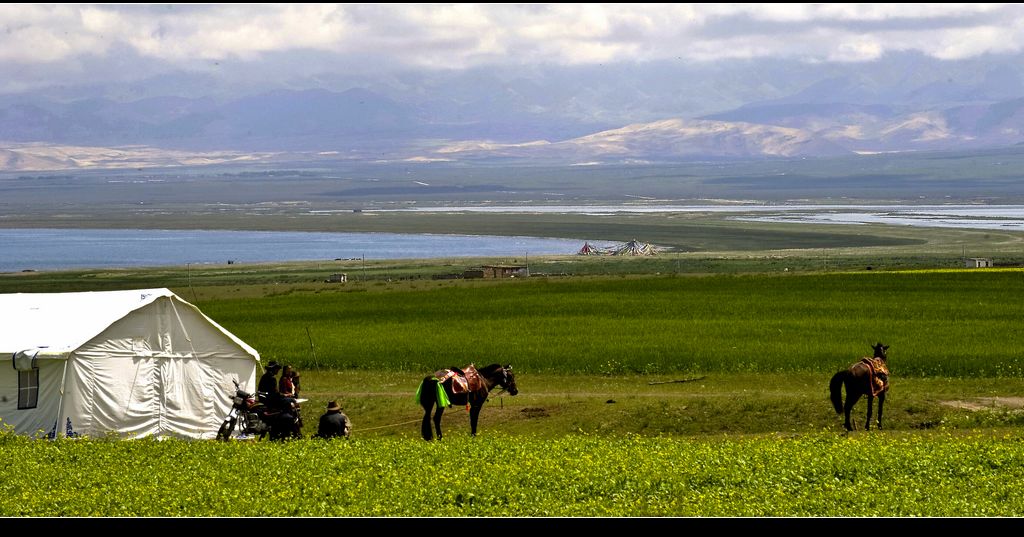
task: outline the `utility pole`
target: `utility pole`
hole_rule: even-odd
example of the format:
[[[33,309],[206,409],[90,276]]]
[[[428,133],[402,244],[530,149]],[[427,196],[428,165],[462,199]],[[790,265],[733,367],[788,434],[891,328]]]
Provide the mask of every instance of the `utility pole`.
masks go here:
[[[313,361],[313,366],[318,372],[320,369],[319,363],[316,357],[315,351],[309,328],[307,325],[306,329],[307,337],[308,337]]]
[[[189,287],[193,295],[193,303],[198,305],[198,300],[196,294],[192,285],[191,278],[190,263],[187,263],[187,278]]]

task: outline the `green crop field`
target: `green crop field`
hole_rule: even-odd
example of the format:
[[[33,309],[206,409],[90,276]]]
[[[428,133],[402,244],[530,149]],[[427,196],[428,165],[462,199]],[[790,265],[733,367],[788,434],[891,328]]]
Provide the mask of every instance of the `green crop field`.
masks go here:
[[[1024,270],[1012,269],[996,271],[863,272],[842,274],[673,276],[625,278],[539,279],[485,284],[430,286],[430,282],[388,290],[385,286],[292,291],[270,297],[203,299],[202,310],[261,351],[263,358],[312,367],[311,337],[319,366],[341,369],[431,371],[442,366],[475,362],[513,363],[529,372],[620,374],[624,373],[833,371],[880,341],[893,346],[893,371],[901,376],[1018,377],[1024,374],[1024,333],[1017,329],[1024,312],[1024,303],[1011,298],[1024,294]]]
[[[140,440],[132,442],[78,441],[39,442],[1,433],[0,516],[437,516],[442,512],[467,516],[572,516],[576,517],[637,516],[838,516],[843,517],[956,516],[1024,516],[1024,439],[1019,432],[999,436],[980,434],[868,435],[845,437],[833,434],[783,435],[716,439],[570,436],[551,438],[497,436],[432,443],[389,440],[304,440],[281,443],[230,443]]]

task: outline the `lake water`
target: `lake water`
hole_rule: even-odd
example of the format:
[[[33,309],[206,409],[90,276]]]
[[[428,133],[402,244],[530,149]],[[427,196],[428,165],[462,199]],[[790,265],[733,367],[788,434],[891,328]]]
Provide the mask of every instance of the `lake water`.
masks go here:
[[[876,224],[953,228],[1015,230],[1024,230],[1024,206],[932,206],[908,207],[893,206],[885,207],[831,208],[827,209],[776,211],[772,215],[737,217],[736,220],[755,221],[840,224]]]
[[[583,244],[584,240],[486,236],[378,233],[280,232],[226,231],[48,229],[0,229],[0,272],[16,272],[24,270],[52,270],[157,266],[184,266],[188,264],[223,264],[229,261],[245,263],[306,260],[365,259],[401,259],[467,257],[522,257],[545,254],[575,254]],[[597,247],[618,244],[590,240]]]
[[[241,263],[305,260],[446,258],[451,257],[525,257],[530,254],[574,254],[585,240],[484,236],[375,233],[123,230],[0,229],[0,272],[152,266],[180,266],[188,264],[222,264],[230,260]],[[877,223],[895,225],[1024,231],[1024,206],[1014,205],[777,205],[755,204],[714,205],[650,205],[611,206],[521,206],[435,207],[403,210],[432,212],[578,213],[583,214],[709,212],[740,220],[780,222],[845,224],[850,225]],[[611,247],[620,244],[586,238],[595,247]]]
[[[461,207],[431,207],[399,209],[393,211],[444,212],[547,213],[606,215],[621,213],[716,213],[735,220],[774,222],[848,224],[875,224],[983,229],[1024,230],[1024,206],[1014,205],[818,205],[805,204],[779,205],[737,203],[711,205],[662,205],[656,204],[569,206],[495,206]],[[738,216],[727,216],[734,212]]]

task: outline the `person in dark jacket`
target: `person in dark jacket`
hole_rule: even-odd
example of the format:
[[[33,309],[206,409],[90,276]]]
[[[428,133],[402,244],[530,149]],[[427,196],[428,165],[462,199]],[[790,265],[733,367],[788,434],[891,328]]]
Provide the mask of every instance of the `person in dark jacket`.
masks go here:
[[[280,391],[278,385],[278,381],[276,377],[277,372],[281,370],[281,365],[274,361],[268,363],[264,373],[261,377],[258,384],[257,390],[267,395],[268,400],[277,401],[280,397]]]
[[[325,414],[321,416],[316,437],[321,438],[328,439],[337,437],[348,438],[351,430],[351,423],[348,417],[342,412],[339,404],[335,401],[331,401],[328,405]]]
[[[265,394],[265,398],[264,402],[268,407],[291,412],[293,406],[296,402],[296,398],[281,393],[276,375],[283,367],[275,361],[271,361],[267,365],[265,372],[260,379],[257,389],[260,393]]]

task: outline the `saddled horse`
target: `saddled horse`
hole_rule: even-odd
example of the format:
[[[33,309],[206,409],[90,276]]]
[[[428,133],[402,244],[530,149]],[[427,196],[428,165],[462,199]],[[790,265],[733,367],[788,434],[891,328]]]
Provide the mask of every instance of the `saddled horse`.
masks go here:
[[[424,416],[422,422],[422,435],[425,440],[432,440],[433,432],[431,425],[431,411],[436,405],[436,412],[432,415],[438,441],[442,438],[441,420],[445,409],[453,404],[460,405],[467,405],[469,409],[471,430],[472,435],[476,436],[478,420],[482,406],[486,401],[490,392],[498,385],[514,397],[518,392],[513,372],[510,365],[492,364],[477,370],[472,364],[463,369],[454,368],[438,371],[432,376],[425,377],[417,390],[417,399],[424,409]]]
[[[889,373],[887,361],[887,350],[889,346],[879,343],[871,347],[874,349],[874,355],[870,358],[865,357],[845,370],[840,371],[833,376],[830,382],[830,399],[837,414],[845,412],[845,421],[844,425],[847,431],[852,431],[851,410],[862,395],[867,395],[867,418],[865,430],[870,430],[872,413],[873,398],[878,397],[878,414],[877,419],[878,429],[882,429],[882,421],[883,407],[889,384]],[[846,391],[846,401],[844,406],[841,391],[844,386]]]

